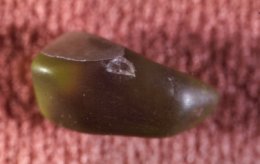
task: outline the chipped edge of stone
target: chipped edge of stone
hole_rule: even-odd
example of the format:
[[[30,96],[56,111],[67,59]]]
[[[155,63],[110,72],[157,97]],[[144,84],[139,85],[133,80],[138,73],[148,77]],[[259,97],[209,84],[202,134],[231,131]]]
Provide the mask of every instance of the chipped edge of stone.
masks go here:
[[[106,71],[110,73],[121,75],[132,77],[136,77],[135,71],[136,71],[133,63],[132,63],[123,56],[119,56],[112,59],[105,63],[104,64]]]

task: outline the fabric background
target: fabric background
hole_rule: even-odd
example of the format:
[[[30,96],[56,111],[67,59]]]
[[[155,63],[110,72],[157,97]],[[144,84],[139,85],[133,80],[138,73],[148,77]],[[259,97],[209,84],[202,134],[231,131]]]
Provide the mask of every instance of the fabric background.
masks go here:
[[[260,61],[260,0],[85,0],[0,0],[0,164],[7,164],[63,164],[79,163],[102,164],[183,164],[187,163],[206,164],[228,164],[232,163],[241,164],[255,164],[260,163]],[[196,128],[173,137],[162,139],[147,139],[131,137],[109,136],[80,134],[56,126],[46,120],[39,114],[32,88],[30,65],[33,58],[39,50],[56,37],[67,31],[85,31],[99,35],[124,45],[144,55],[148,58],[164,65],[192,74],[217,88],[221,96],[221,101],[215,114]]]

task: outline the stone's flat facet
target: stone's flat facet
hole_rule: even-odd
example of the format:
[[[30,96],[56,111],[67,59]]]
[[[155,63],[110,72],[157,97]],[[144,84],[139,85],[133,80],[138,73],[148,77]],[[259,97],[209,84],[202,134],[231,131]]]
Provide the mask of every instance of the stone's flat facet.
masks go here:
[[[147,137],[163,137],[175,134],[195,126],[213,111],[218,101],[218,95],[211,87],[199,81],[188,75],[168,68],[146,59],[132,51],[92,35],[81,33],[69,33],[59,38],[44,49],[34,60],[32,64],[32,70],[33,82],[37,100],[41,111],[45,117],[60,125],[77,131],[95,134],[104,134],[123,135]]]
[[[65,34],[52,42],[53,43],[48,45],[43,49],[42,53],[48,56],[66,59],[68,60],[83,61],[97,61],[110,59],[114,59],[116,57],[125,55],[124,54],[124,48],[109,41],[89,34],[87,36],[85,33],[77,32],[72,32]]]

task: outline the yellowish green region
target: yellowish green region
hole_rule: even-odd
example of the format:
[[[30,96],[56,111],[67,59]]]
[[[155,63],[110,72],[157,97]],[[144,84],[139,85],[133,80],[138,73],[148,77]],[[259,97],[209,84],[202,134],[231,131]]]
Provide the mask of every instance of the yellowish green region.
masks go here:
[[[62,59],[51,57],[41,54],[39,54],[34,60],[32,64],[32,72],[33,82],[37,100],[40,108],[44,116],[49,117],[50,113],[48,112],[50,108],[56,100],[58,94],[65,95],[73,95],[74,92],[76,92],[77,83],[80,72],[80,67],[73,62]]]

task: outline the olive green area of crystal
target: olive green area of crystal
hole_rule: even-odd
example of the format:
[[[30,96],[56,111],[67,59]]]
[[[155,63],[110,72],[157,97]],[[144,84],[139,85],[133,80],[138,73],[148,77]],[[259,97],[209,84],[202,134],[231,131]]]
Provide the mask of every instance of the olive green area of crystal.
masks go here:
[[[47,56],[40,53],[34,60],[32,64],[32,70],[33,82],[37,100],[40,109],[43,115],[52,121],[58,124],[71,129],[82,132],[96,134],[108,134],[147,137],[163,137],[172,135],[193,127],[202,121],[208,115],[212,112],[216,105],[218,100],[217,93],[209,86],[187,75],[163,66],[148,60],[125,48],[125,54],[123,57],[132,63],[135,69],[135,77],[119,74],[112,73],[107,71],[106,64],[111,60],[91,61],[80,62]],[[210,100],[204,95],[209,95]],[[201,92],[202,97],[199,97]]]

